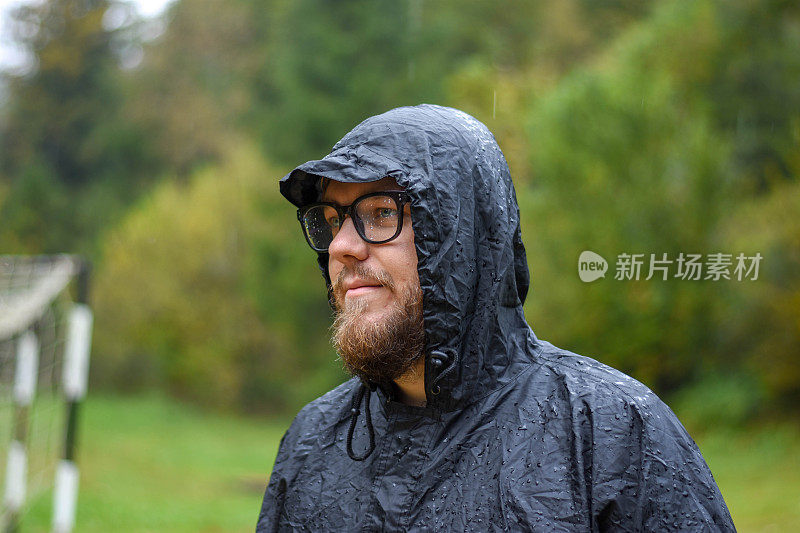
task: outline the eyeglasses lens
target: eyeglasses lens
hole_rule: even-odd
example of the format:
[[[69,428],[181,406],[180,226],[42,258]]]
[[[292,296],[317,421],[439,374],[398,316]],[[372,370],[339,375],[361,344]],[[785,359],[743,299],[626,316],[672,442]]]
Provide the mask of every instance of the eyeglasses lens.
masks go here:
[[[327,249],[339,228],[338,214],[335,209],[329,206],[313,206],[305,212],[302,221],[304,229],[312,246],[316,249],[322,250]]]
[[[364,234],[367,240],[378,242],[392,238],[396,232],[398,225],[399,216],[397,206],[393,198],[386,196],[371,196],[359,201],[355,208],[356,217],[360,220]]]

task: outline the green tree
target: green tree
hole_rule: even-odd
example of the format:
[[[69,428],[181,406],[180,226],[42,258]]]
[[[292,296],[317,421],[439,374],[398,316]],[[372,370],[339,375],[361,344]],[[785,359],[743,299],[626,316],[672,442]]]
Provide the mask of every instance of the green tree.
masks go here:
[[[729,364],[759,384],[766,393],[770,407],[777,407],[776,412],[792,411],[797,415],[800,404],[800,368],[797,363],[800,352],[800,322],[797,317],[800,306],[800,182],[775,183],[768,193],[742,203],[736,211],[728,215],[721,226],[721,241],[732,251],[752,257],[758,254],[762,257],[756,280],[752,280],[755,272],[750,274],[750,280],[728,286],[715,317],[720,325],[720,349]]]
[[[125,107],[127,116],[142,130],[147,131],[163,169],[174,175],[184,177],[200,167],[219,161],[239,135],[238,119],[249,116],[253,107],[252,87],[256,68],[271,29],[267,21],[274,2],[259,2],[259,13],[241,0],[232,0],[223,4],[212,0],[185,0],[171,5],[165,16],[166,30],[156,39],[144,44],[144,56],[141,64],[127,76],[125,81],[129,94]]]
[[[119,70],[114,52],[116,33],[103,29],[103,17],[111,3],[104,0],[52,0],[18,7],[12,18],[17,41],[29,51],[35,62],[25,75],[5,75],[8,91],[6,107],[0,131],[0,178],[7,186],[0,215],[0,241],[7,250],[24,252],[89,251],[92,239],[136,193],[141,179],[151,173],[151,161],[141,132],[129,126],[119,112],[122,97],[117,78]]]
[[[271,13],[272,35],[254,89],[256,106],[251,117],[267,151],[280,162],[294,162],[323,154],[351,127],[365,118],[397,106],[430,103],[459,106],[483,119],[492,111],[493,89],[507,80],[522,81],[526,70],[535,63],[540,72],[563,74],[569,66],[586,58],[594,47],[608,37],[614,24],[628,24],[648,11],[638,3],[624,1],[600,5],[572,0],[550,4],[519,1],[505,3],[407,0],[402,2],[351,0],[334,4],[318,0],[304,0],[285,5]],[[463,83],[465,76],[477,71],[482,83]]]
[[[665,393],[720,369],[746,372],[744,361],[724,338],[734,338],[726,325],[734,311],[727,305],[725,281],[613,281],[618,253],[645,253],[644,279],[650,254],[667,253],[673,260],[681,253],[735,252],[721,236],[730,212],[736,212],[765,183],[781,183],[796,177],[796,139],[800,113],[796,92],[797,68],[796,40],[799,26],[794,3],[776,2],[707,2],[666,2],[648,19],[614,42],[589,68],[578,69],[534,104],[529,127],[533,181],[520,195],[535,284],[528,308],[534,325],[576,351],[593,354]],[[604,254],[611,264],[607,278],[590,285],[581,283],[576,274],[578,254],[585,249]],[[786,328],[759,323],[764,336],[784,351],[760,355],[777,363],[792,353],[795,340],[785,342]],[[536,281],[549,289],[537,294]],[[765,316],[782,316],[775,307]],[[731,110],[739,110],[739,120],[731,119]],[[755,56],[771,58],[761,65]]]
[[[194,173],[185,183],[170,180],[160,185],[104,240],[104,259],[95,279],[96,334],[92,375],[95,386],[131,389],[156,386],[198,403],[215,407],[278,412],[296,410],[321,390],[339,382],[343,376],[325,336],[328,320],[323,283],[298,228],[288,222],[294,218],[291,207],[280,196],[274,181],[278,173],[267,165],[246,142],[215,165]]]

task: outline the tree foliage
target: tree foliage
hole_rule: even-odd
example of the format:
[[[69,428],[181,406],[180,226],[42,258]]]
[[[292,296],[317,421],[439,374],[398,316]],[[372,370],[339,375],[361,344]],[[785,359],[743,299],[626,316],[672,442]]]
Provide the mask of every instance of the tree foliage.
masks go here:
[[[97,327],[93,379],[101,384],[130,389],[152,386],[164,387],[182,397],[218,407],[271,410],[298,406],[299,400],[320,386],[330,386],[339,376],[321,324],[327,317],[323,283],[315,266],[301,267],[310,252],[285,222],[292,217],[291,209],[279,200],[274,184],[275,174],[252,149],[242,147],[233,151],[223,163],[195,173],[186,184],[165,182],[147,200],[136,207],[106,241],[103,266],[95,282]],[[325,356],[308,357],[307,351]],[[258,256],[268,246],[270,254]]]
[[[792,41],[798,26],[786,26],[796,10],[787,4],[763,3],[676,2],[662,6],[647,23],[639,25],[609,48],[597,66],[577,70],[533,106],[529,132],[534,180],[521,196],[534,275],[534,295],[528,308],[534,324],[578,352],[589,353],[638,377],[664,394],[706,375],[721,372],[752,372],[740,363],[752,355],[742,355],[742,335],[728,326],[733,316],[780,316],[778,308],[791,306],[792,297],[768,296],[767,302],[786,302],[764,310],[764,283],[721,281],[649,280],[646,265],[639,281],[613,281],[615,260],[620,253],[654,255],[660,260],[664,252],[674,261],[680,253],[745,253],[749,256],[761,251],[765,262],[782,261],[780,253],[764,254],[768,235],[784,235],[794,225],[783,215],[770,218],[769,229],[748,242],[722,238],[733,216],[765,182],[784,191],[782,182],[795,179],[796,150],[786,144],[800,115],[800,103],[794,89],[778,84],[751,85],[727,70],[750,71],[755,61],[751,47],[741,47],[742,41],[766,46],[767,35],[761,33],[764,19],[780,27],[783,35],[771,44],[772,78],[790,76],[796,69]],[[787,334],[786,325],[767,324],[757,319],[761,336],[779,344],[780,350],[757,350],[758,358],[772,368],[785,368],[785,358],[796,355],[796,333]],[[582,250],[595,250],[610,260],[609,279],[586,286],[573,273]],[[784,132],[773,137],[759,133],[759,121],[730,121],[729,110],[766,115],[772,106],[784,105],[784,115],[773,124]],[[777,392],[776,373],[761,371],[771,391]],[[755,146],[768,146],[764,158],[755,157]],[[547,291],[536,292],[537,278]],[[775,176],[777,166],[789,171]],[[729,307],[729,297],[742,307]]]
[[[800,403],[800,369],[797,363],[800,352],[800,273],[800,183],[794,181],[790,183],[778,183],[767,193],[756,198],[746,200],[726,217],[721,225],[721,242],[731,249],[759,251],[764,257],[760,282],[727,291],[714,316],[715,323],[719,324],[721,341],[719,349],[726,365],[754,378],[769,397],[770,405],[778,408],[780,413],[789,410],[796,412]]]
[[[5,76],[9,95],[0,129],[0,181],[5,182],[6,190],[0,201],[0,242],[7,251],[27,252],[92,251],[95,237],[150,183],[153,166],[143,132],[129,125],[120,111],[123,97],[115,47],[117,33],[104,29],[103,18],[111,3],[104,0],[52,0],[48,2],[20,5],[13,14],[16,39],[32,56],[34,63],[27,74]]]

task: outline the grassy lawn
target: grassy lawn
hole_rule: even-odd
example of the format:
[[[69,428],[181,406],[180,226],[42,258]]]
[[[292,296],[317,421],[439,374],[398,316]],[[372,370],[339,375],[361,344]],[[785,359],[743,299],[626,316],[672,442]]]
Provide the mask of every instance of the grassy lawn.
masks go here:
[[[140,397],[89,397],[82,412],[79,456],[81,475],[76,532],[250,532],[254,530],[267,478],[273,464],[280,438],[288,425],[287,421],[257,421],[227,416],[209,415],[197,409],[155,396]],[[49,531],[51,496],[46,495],[38,500],[22,531]]]
[[[740,532],[779,532],[800,531],[800,426],[785,424],[780,426],[771,425],[735,432],[728,431],[706,432],[696,440],[714,475],[733,517],[735,525]]]
[[[76,532],[253,532],[267,478],[287,421],[264,421],[206,414],[196,409],[156,396],[139,397],[92,397],[86,402],[81,421],[80,449],[81,475]],[[800,531],[800,427],[784,425],[734,433],[721,431],[698,434],[697,441],[710,465],[740,531]],[[50,517],[50,496],[45,494],[35,502],[22,531],[48,531]]]

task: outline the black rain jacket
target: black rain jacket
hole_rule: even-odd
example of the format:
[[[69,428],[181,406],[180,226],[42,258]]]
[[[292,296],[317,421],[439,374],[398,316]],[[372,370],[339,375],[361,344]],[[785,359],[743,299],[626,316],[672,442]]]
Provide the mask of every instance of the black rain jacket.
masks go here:
[[[425,105],[395,109],[364,121],[337,143],[327,157],[301,165],[281,180],[281,193],[298,206],[318,199],[318,176],[345,182],[368,182],[390,175],[410,194],[426,333],[425,375],[427,407],[399,404],[389,390],[352,379],[304,407],[282,439],[256,528],[260,531],[734,531],[732,520],[711,473],[694,442],[668,407],[644,385],[610,367],[538,340],[525,320],[522,306],[530,283],[520,228],[519,212],[508,166],[492,134],[479,122],[463,112],[439,106]],[[370,451],[372,437],[375,449],[363,460],[354,460],[347,452],[348,443],[359,457]],[[319,254],[319,263],[328,285],[327,254]]]

